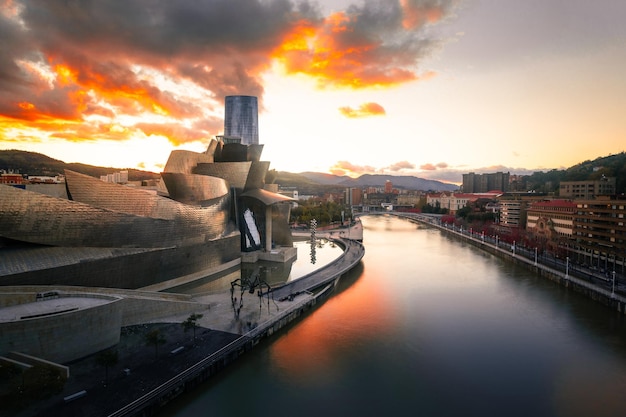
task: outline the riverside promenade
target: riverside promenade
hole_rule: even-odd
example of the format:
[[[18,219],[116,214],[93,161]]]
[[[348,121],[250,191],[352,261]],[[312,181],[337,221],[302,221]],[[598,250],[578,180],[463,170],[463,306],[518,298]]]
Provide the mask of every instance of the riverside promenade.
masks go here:
[[[337,259],[313,272],[263,294],[235,293],[240,298],[234,301],[230,291],[225,291],[193,297],[208,309],[196,312],[202,315],[194,332],[185,332],[182,325],[189,315],[173,316],[154,322],[122,329],[121,343],[114,347],[119,356],[117,363],[105,369],[98,361],[97,354],[69,364],[71,375],[61,393],[18,412],[0,409],[0,416],[25,417],[44,415],[49,416],[156,416],[165,404],[203,383],[282,328],[293,323],[325,300],[340,277],[360,263],[365,253],[362,243],[346,239],[336,239],[335,243],[345,249]],[[148,346],[145,341],[145,333],[157,329],[163,337],[163,344]],[[67,401],[76,394],[76,399]]]

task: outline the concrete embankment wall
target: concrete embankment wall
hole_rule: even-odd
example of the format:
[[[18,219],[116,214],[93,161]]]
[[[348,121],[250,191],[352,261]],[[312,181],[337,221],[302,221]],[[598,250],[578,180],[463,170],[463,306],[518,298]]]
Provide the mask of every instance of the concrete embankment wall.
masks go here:
[[[13,351],[21,352],[55,362],[62,363],[76,359],[119,343],[122,313],[121,306],[122,299],[112,297],[110,302],[83,309],[74,310],[42,317],[28,318],[0,323],[0,353],[5,353]]]
[[[524,267],[534,272],[542,277],[558,283],[563,286],[576,292],[583,294],[591,299],[604,305],[613,310],[626,314],[626,299],[620,295],[607,290],[587,281],[571,276],[566,276],[563,272],[555,270],[540,263],[535,264],[534,262],[520,255],[516,255],[510,251],[499,248],[491,244],[482,242],[482,240],[474,238],[432,223],[415,218],[410,218],[399,216],[415,222],[422,223],[437,228],[446,235],[468,243],[495,256]]]
[[[18,286],[10,287],[0,287],[0,308],[24,303],[35,302],[37,293],[49,291],[57,291],[67,297],[73,294],[77,296],[97,297],[99,295],[105,297],[121,297],[118,308],[121,313],[121,326],[126,326],[154,321],[163,317],[196,313],[208,309],[209,305],[193,301],[191,295],[132,290],[87,287],[63,286]]]

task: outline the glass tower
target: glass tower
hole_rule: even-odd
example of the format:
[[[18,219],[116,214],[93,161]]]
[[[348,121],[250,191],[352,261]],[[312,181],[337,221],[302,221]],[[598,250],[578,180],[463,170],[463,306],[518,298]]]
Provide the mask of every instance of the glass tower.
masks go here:
[[[258,134],[258,104],[257,97],[253,96],[236,96],[225,96],[225,109],[224,132],[225,137],[241,137],[241,144],[252,145],[256,145],[259,143]]]

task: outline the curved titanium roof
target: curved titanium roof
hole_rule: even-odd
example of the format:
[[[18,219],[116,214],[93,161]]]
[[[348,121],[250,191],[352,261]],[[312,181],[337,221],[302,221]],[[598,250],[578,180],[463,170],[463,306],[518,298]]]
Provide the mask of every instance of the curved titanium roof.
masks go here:
[[[190,206],[162,197],[121,185],[106,183],[96,179],[67,171],[66,178],[70,192],[74,198],[78,197],[82,202],[52,197],[4,185],[0,186],[0,236],[16,240],[53,246],[65,246],[145,248],[183,246],[204,242],[220,237],[227,229],[230,198],[228,194],[219,199],[217,203],[209,207]]]
[[[229,193],[228,185],[226,181],[220,178],[200,175],[176,173],[170,172],[162,172],[161,176],[167,188],[170,198],[179,202],[187,204],[205,205],[212,200],[223,196]]]
[[[184,150],[175,150],[171,152],[163,172],[173,172],[191,174],[194,167],[199,163],[213,163],[214,161],[213,153],[215,149],[216,144],[210,154],[193,152]],[[211,144],[207,150],[208,152],[211,147]]]
[[[199,163],[193,171],[194,174],[211,176],[225,179],[230,187],[241,189],[245,187],[252,162],[250,161],[245,161],[243,162],[229,162],[207,163]]]

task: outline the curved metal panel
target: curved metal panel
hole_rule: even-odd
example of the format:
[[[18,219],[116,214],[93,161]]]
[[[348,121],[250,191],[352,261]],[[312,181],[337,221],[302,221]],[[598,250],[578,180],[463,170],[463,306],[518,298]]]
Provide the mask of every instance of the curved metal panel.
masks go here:
[[[264,161],[259,162],[252,162],[244,190],[247,190],[257,188],[262,189],[265,184],[265,178],[271,162]]]
[[[206,163],[199,163],[197,167],[193,170],[194,174],[211,176],[225,179],[230,186],[240,189],[244,188],[246,183],[252,162],[247,161],[245,162],[225,162],[208,164]]]
[[[216,144],[210,154],[206,153],[200,153],[183,150],[175,150],[171,152],[163,172],[174,172],[191,174],[194,167],[199,163],[214,163],[213,154]],[[208,153],[211,148],[211,143],[207,151]]]
[[[205,205],[203,203],[223,196],[229,193],[228,184],[224,179],[210,176],[167,172],[163,172],[161,176],[167,187],[170,198],[185,204]]]
[[[173,210],[168,219],[147,217],[113,210],[109,208],[95,207],[79,202],[52,197],[7,186],[0,186],[0,236],[16,240],[53,246],[88,247],[159,247],[184,246],[204,242],[222,236],[227,228],[230,196],[226,195],[215,204],[209,207],[194,207],[171,201]]]

